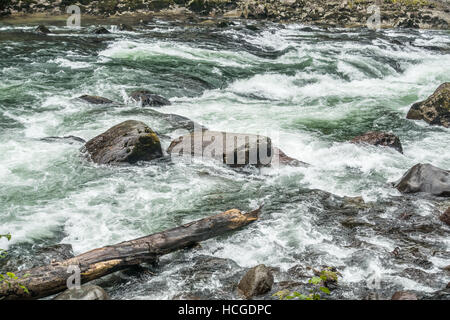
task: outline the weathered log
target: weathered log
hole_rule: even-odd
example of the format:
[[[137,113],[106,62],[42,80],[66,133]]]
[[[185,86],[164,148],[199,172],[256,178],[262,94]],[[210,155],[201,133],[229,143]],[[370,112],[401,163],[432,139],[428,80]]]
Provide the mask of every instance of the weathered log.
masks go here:
[[[158,256],[191,246],[199,242],[245,226],[258,219],[260,208],[245,214],[238,210],[234,209],[171,229],[140,238],[92,250],[69,259],[17,273],[19,280],[11,281],[9,285],[3,282],[0,286],[0,299],[37,299],[57,293],[67,289],[67,280],[72,274],[67,272],[70,265],[80,268],[81,283],[85,283],[122,269],[145,262],[152,262],[157,261]],[[26,287],[30,293],[25,292],[18,285],[19,283]]]

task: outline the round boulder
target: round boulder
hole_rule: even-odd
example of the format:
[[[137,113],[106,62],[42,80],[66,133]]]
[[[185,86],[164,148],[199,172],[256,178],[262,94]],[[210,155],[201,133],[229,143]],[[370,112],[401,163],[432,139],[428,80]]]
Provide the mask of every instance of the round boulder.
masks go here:
[[[274,283],[274,279],[271,270],[267,267],[265,265],[261,264],[249,270],[244,276],[239,283],[238,287],[238,291],[248,299],[254,296],[261,295],[270,291]]]
[[[157,107],[171,104],[170,101],[163,97],[155,94],[147,90],[139,90],[131,93],[130,96],[134,101],[138,102],[142,102],[142,106],[150,106]]]
[[[99,164],[128,163],[134,163],[138,161],[149,161],[163,156],[160,141],[157,135],[152,129],[142,122],[133,120],[128,120],[111,128],[105,132],[97,136],[86,143],[83,150],[88,152],[92,161]]]
[[[364,143],[376,146],[382,146],[394,148],[396,150],[401,153],[403,153],[402,145],[399,138],[395,134],[390,133],[370,131],[362,135],[356,137],[351,140],[352,143]]]

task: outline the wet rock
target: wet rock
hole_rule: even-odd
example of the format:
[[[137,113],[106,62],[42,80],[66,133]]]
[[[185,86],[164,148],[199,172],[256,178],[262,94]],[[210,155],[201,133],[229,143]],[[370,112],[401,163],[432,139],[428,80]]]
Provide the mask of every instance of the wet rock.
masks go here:
[[[37,32],[43,34],[49,34],[50,32],[50,31],[47,27],[43,25],[39,25],[35,30]]]
[[[450,127],[450,82],[446,82],[439,86],[433,94],[424,101],[418,102],[412,105],[407,115],[407,119],[418,120],[423,120],[432,125],[440,125],[446,127]]]
[[[133,120],[128,120],[113,127],[87,142],[82,150],[88,152],[92,161],[99,164],[128,163],[134,163],[138,161],[147,161],[161,157],[163,155],[159,138],[153,130],[142,122]]]
[[[405,291],[398,291],[394,293],[391,299],[392,300],[418,300],[417,296],[413,293]]]
[[[400,192],[407,193],[426,192],[438,196],[450,196],[450,172],[446,170],[441,169],[430,164],[416,164],[404,174],[401,179],[394,183],[394,187],[398,189]]]
[[[106,28],[102,27],[98,27],[94,29],[91,32],[91,33],[96,34],[110,34],[110,33]]]
[[[59,141],[66,142],[70,144],[77,143],[85,143],[86,141],[82,138],[76,136],[70,135],[68,136],[59,137],[57,136],[53,136],[42,138],[41,141],[50,142],[54,142]]]
[[[356,137],[351,140],[352,143],[364,143],[376,146],[384,146],[393,148],[403,154],[402,146],[399,138],[395,135],[391,133],[371,131]]]
[[[114,102],[106,98],[98,96],[84,95],[83,95],[78,98],[92,104],[108,104]]]
[[[273,274],[269,268],[262,264],[249,270],[244,276],[239,283],[238,288],[239,292],[243,295],[248,299],[255,296],[261,295],[271,290],[274,282]]]
[[[119,23],[118,29],[121,31],[134,31],[134,29],[129,25],[121,23],[120,25]]]
[[[253,165],[258,167],[263,166],[270,166],[272,159],[272,155],[271,142],[270,138],[258,135],[209,131],[196,131],[190,134],[182,136],[172,141],[167,151],[170,155],[180,155],[215,159],[224,163],[232,167],[241,167],[247,165]]]
[[[306,167],[310,166],[309,164],[296,159],[291,157],[287,156],[283,151],[276,147],[273,147],[273,155],[271,165],[275,165],[279,164],[292,166],[297,167]]]
[[[88,285],[90,284],[81,286],[79,289],[74,288],[72,289],[68,289],[62,293],[53,298],[53,300],[110,300],[109,296],[104,289],[96,285]]]
[[[450,206],[439,218],[441,221],[450,226]]]
[[[153,93],[147,90],[138,90],[138,91],[131,92],[130,97],[137,102],[141,102],[143,107],[144,106],[150,106],[157,107],[171,104],[169,100],[168,100],[163,97]]]

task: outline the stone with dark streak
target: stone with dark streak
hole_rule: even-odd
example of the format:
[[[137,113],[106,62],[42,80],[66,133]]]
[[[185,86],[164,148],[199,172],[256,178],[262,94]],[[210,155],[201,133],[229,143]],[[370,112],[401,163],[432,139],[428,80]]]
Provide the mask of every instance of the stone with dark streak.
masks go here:
[[[352,143],[363,143],[372,145],[377,146],[382,146],[394,148],[396,150],[401,153],[403,153],[403,149],[399,138],[395,135],[391,133],[370,131],[362,135],[356,137],[351,140]]]

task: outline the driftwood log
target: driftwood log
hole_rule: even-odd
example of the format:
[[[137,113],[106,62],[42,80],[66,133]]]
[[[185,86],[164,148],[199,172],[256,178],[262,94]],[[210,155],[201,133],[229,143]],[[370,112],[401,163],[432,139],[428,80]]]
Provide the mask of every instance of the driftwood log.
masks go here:
[[[3,282],[0,286],[0,299],[10,300],[15,299],[37,299],[57,293],[67,289],[67,280],[71,275],[68,271],[69,266],[76,266],[80,269],[81,283],[85,283],[122,269],[145,262],[155,262],[159,256],[184,248],[189,247],[199,242],[245,226],[258,219],[261,208],[247,213],[234,209],[171,229],[136,239],[92,250],[69,259],[53,263],[49,265],[35,268],[17,273],[19,280],[11,281],[9,285]],[[17,281],[28,289],[28,294],[16,283]]]

